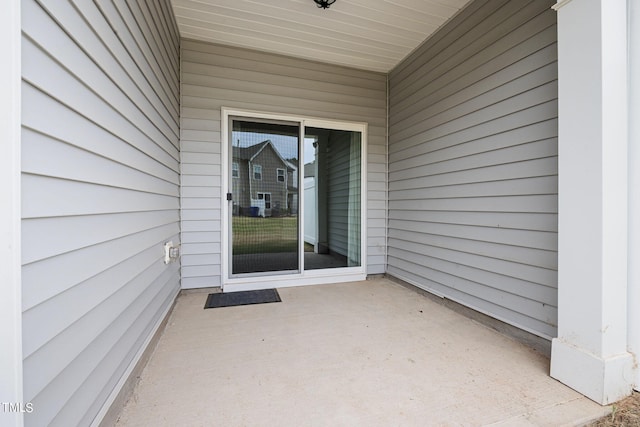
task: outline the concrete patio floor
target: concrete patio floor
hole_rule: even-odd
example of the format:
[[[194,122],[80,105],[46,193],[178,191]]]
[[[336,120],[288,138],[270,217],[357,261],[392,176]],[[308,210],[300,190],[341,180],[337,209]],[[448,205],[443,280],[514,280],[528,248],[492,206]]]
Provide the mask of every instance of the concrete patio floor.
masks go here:
[[[581,425],[611,411],[594,403],[548,376],[549,360],[533,350],[385,278],[362,282],[280,289],[281,303],[211,309],[203,310],[207,293],[184,293],[178,299],[168,324],[131,397],[121,412],[117,426],[482,426],[548,426]]]

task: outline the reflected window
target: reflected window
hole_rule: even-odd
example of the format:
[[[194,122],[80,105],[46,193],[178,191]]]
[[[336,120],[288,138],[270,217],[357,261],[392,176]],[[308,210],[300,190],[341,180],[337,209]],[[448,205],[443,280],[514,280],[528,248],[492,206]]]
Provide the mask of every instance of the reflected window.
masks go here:
[[[253,169],[254,179],[257,180],[262,180],[262,166],[260,165],[253,165]]]

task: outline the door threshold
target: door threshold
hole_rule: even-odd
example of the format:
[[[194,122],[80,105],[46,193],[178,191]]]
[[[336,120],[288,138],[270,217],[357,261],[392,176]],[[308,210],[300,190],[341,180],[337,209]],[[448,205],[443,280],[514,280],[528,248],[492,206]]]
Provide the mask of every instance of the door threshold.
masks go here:
[[[327,275],[307,276],[278,276],[255,278],[248,280],[236,280],[225,283],[222,287],[222,292],[234,292],[275,288],[280,288],[317,285],[347,282],[361,281],[366,280],[366,273],[360,272],[355,273],[351,272]]]

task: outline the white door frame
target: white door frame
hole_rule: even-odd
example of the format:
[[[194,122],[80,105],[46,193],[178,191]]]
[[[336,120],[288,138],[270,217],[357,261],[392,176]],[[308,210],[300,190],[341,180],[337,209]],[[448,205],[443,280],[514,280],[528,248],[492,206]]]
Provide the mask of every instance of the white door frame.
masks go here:
[[[304,221],[299,221],[299,255],[301,272],[281,274],[266,273],[249,277],[231,277],[230,265],[231,213],[231,206],[225,197],[221,197],[222,224],[221,243],[221,260],[222,288],[224,292],[230,292],[261,289],[311,285],[365,280],[366,276],[366,255],[367,205],[366,201],[367,189],[367,123],[351,122],[247,110],[242,110],[223,107],[221,112],[222,158],[222,194],[231,193],[230,181],[231,163],[229,145],[229,117],[244,117],[248,119],[264,119],[300,123],[300,145],[303,145],[305,128],[309,127],[361,132],[361,265],[357,267],[336,268],[304,271],[304,253],[301,249],[304,242]],[[298,173],[298,188],[299,218],[304,206],[304,173]]]

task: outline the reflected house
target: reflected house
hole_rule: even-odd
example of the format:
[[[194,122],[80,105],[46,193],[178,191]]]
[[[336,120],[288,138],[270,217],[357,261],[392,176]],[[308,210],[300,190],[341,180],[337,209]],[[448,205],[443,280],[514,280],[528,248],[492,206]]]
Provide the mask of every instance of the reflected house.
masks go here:
[[[233,214],[237,215],[266,217],[293,214],[297,214],[297,200],[298,196],[297,179],[297,169],[293,164],[282,157],[271,140],[266,140],[260,143],[246,147],[233,147],[232,173],[233,187]]]

